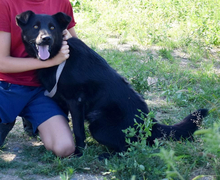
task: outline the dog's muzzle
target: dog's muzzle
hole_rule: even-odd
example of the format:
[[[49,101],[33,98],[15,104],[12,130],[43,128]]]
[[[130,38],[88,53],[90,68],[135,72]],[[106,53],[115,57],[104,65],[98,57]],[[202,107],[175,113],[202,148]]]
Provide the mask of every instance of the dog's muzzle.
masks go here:
[[[40,35],[36,40],[36,48],[38,52],[38,57],[42,60],[47,60],[50,56],[50,46],[52,42],[52,39],[50,35]]]

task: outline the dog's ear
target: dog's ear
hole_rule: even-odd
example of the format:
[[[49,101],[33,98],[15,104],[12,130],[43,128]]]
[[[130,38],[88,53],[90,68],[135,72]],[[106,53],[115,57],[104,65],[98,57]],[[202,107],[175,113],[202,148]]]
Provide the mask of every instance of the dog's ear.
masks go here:
[[[19,27],[21,27],[27,24],[31,16],[33,16],[35,13],[31,11],[26,11],[16,16],[16,22]]]
[[[53,15],[53,16],[58,23],[62,30],[65,30],[68,26],[71,21],[72,18],[66,14],[61,12],[59,12]]]

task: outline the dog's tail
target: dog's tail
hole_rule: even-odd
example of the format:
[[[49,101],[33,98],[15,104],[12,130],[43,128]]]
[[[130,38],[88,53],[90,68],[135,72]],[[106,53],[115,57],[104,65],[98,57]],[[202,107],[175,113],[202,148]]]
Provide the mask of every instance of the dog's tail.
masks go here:
[[[180,122],[172,126],[168,126],[157,123],[152,127],[152,135],[153,136],[149,137],[148,141],[150,145],[154,144],[154,141],[157,137],[157,139],[161,138],[165,138],[169,140],[169,139],[177,141],[182,139],[193,140],[193,134],[198,128],[202,121],[202,119],[208,115],[208,109],[200,109],[190,114],[186,117]]]

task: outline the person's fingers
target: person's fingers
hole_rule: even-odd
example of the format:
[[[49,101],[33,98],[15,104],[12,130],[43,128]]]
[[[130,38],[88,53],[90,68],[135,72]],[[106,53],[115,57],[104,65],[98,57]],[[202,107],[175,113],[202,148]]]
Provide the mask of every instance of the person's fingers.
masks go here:
[[[68,30],[66,28],[63,32],[63,40],[68,40],[71,36]]]

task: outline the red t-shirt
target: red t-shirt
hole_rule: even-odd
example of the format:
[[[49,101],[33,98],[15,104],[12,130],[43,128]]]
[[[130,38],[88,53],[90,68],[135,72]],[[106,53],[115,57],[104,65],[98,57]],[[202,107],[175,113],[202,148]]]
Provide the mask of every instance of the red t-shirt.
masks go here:
[[[59,12],[63,12],[67,14],[72,17],[72,21],[68,27],[68,29],[73,27],[76,24],[74,20],[72,8],[69,0],[0,0],[0,31],[3,31],[11,33],[11,44],[10,55],[13,57],[28,57],[27,53],[25,52],[25,48],[22,41],[20,28],[16,25],[15,16],[25,11],[30,10],[38,14],[47,14],[51,15]],[[40,86],[39,82],[36,75],[36,70],[28,71],[20,73],[0,73],[0,81],[4,81],[15,84],[30,86]],[[5,42],[0,42],[3,43]]]

